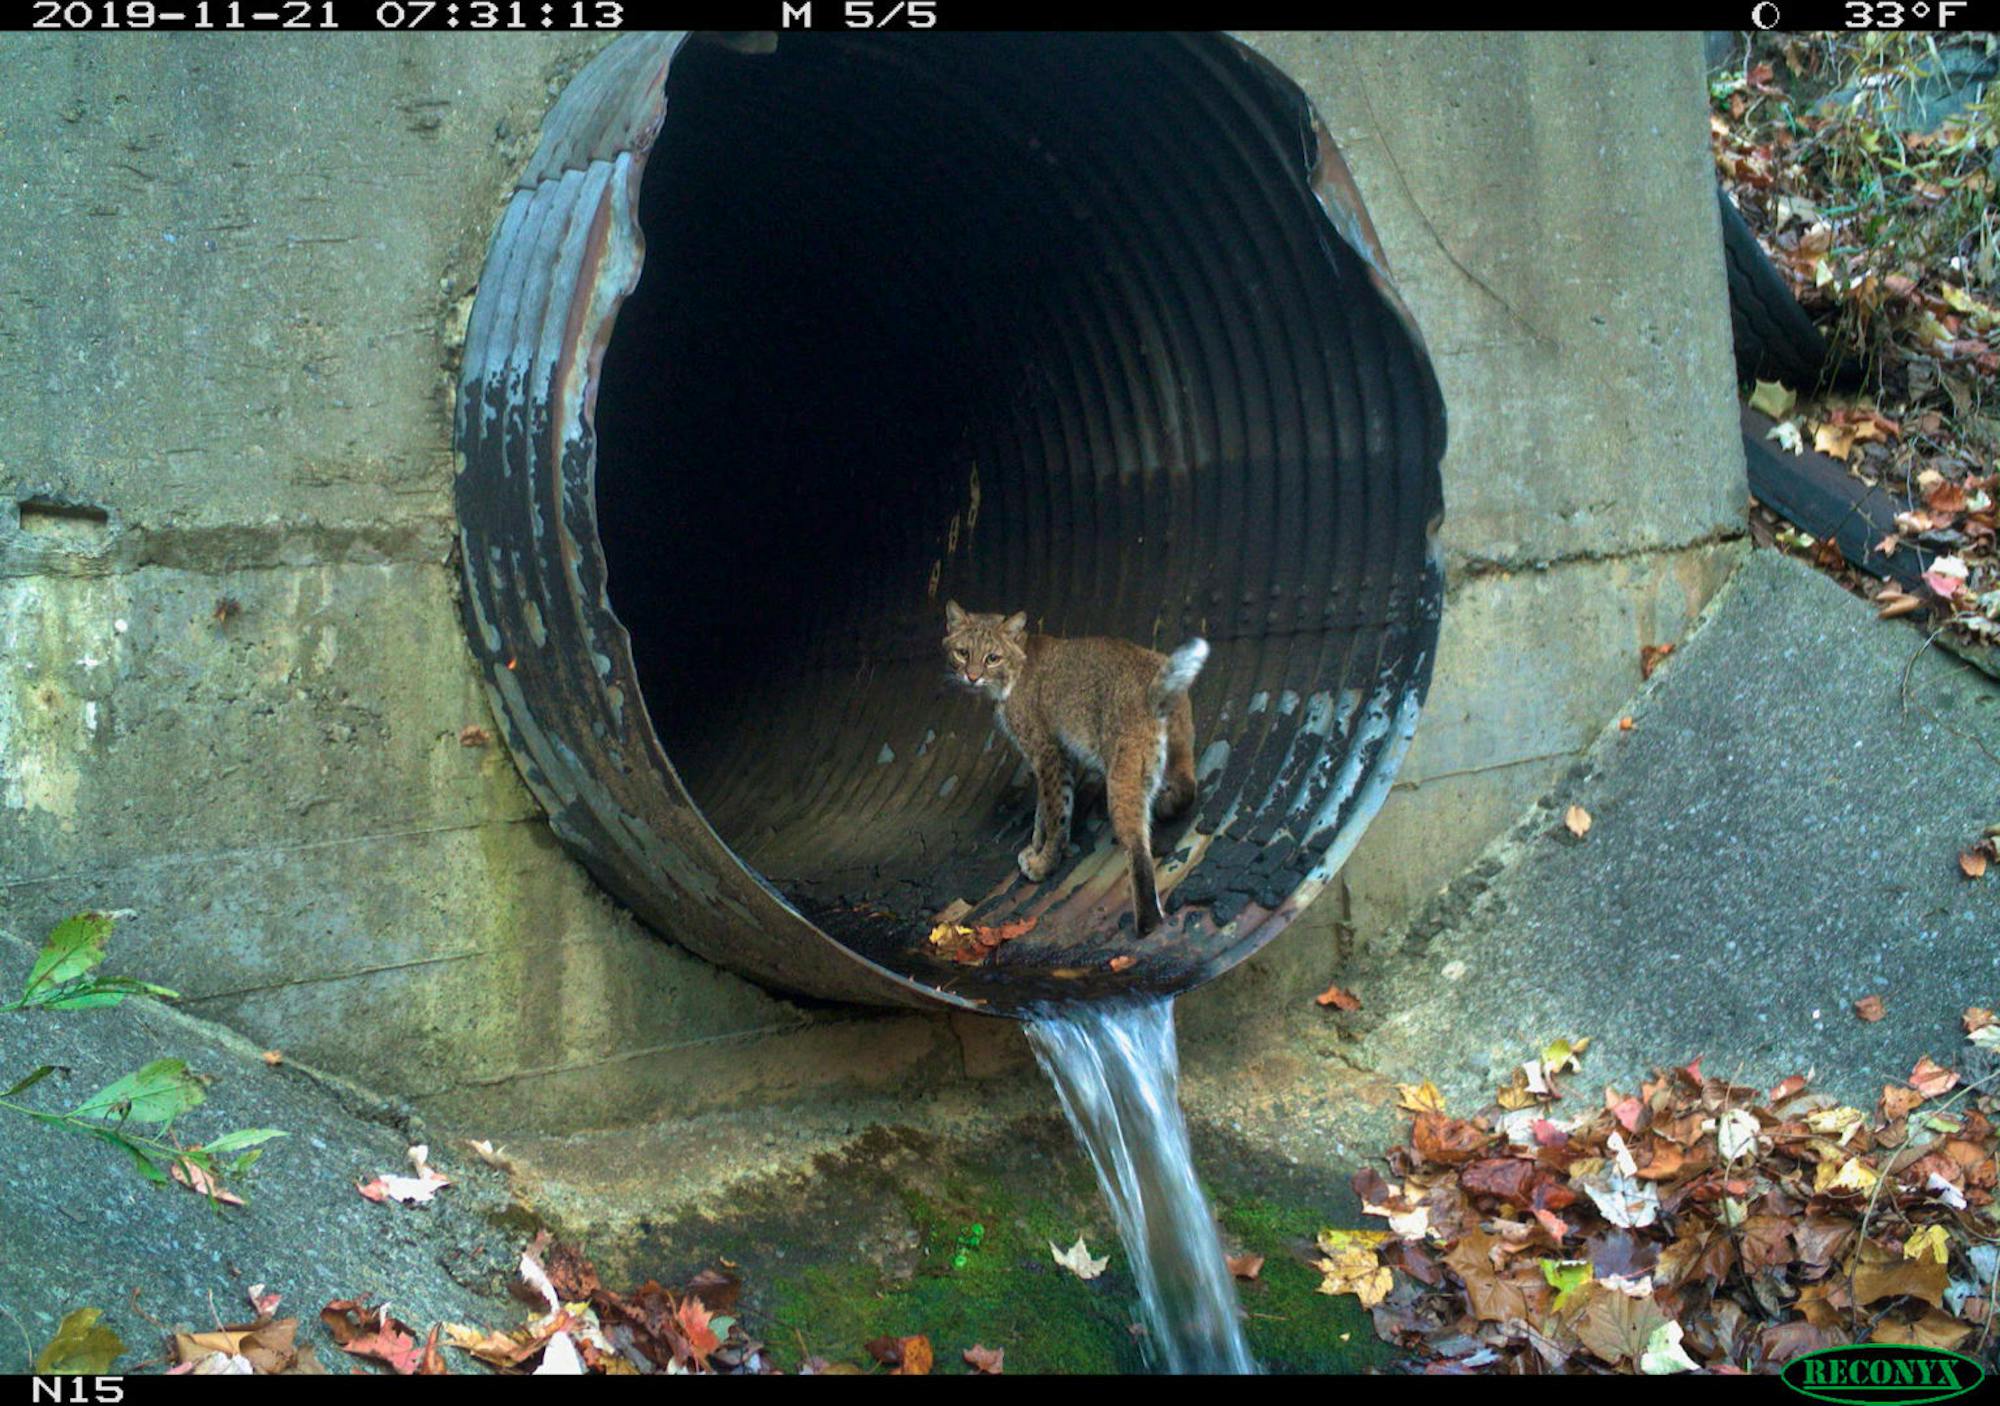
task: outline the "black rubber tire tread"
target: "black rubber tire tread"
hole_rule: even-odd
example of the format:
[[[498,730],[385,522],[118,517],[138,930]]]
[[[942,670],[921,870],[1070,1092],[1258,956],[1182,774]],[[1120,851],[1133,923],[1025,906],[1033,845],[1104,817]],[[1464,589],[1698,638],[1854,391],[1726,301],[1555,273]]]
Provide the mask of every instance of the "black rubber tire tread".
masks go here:
[[[1761,248],[1756,237],[1725,192],[1718,186],[1734,348],[1740,380],[1777,380],[1798,391],[1817,385],[1825,371],[1829,355],[1827,343]]]

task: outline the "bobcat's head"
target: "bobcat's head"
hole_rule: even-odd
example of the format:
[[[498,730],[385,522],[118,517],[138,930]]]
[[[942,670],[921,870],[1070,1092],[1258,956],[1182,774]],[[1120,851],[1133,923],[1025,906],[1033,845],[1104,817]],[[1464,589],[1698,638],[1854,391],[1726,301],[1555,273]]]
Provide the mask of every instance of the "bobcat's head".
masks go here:
[[[942,643],[956,683],[982,691],[997,701],[1006,699],[1017,681],[1026,659],[1026,613],[1021,611],[1011,615],[967,613],[954,600],[946,603],[946,632]]]

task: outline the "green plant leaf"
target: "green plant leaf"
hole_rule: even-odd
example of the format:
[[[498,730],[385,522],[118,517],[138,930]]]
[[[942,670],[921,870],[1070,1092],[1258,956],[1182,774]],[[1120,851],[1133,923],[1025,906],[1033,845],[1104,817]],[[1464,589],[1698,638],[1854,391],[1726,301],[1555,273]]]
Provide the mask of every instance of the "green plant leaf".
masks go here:
[[[102,913],[84,913],[60,922],[49,935],[31,971],[21,999],[24,1004],[40,990],[61,985],[85,974],[104,960],[104,948],[114,925],[113,919]]]
[[[55,1335],[36,1358],[33,1371],[44,1374],[100,1375],[107,1373],[115,1360],[125,1352],[125,1346],[115,1332],[100,1323],[101,1311],[93,1306],[75,1309],[65,1317]]]
[[[115,1006],[131,995],[146,995],[167,999],[178,999],[179,992],[130,977],[104,977],[85,979],[45,991],[31,998],[24,998],[23,1004],[43,1009],[62,1010]]]
[[[1555,1311],[1561,1311],[1573,1296],[1593,1279],[1592,1265],[1587,1261],[1559,1261],[1541,1258],[1538,1262],[1546,1282],[1558,1291],[1551,1306]]]
[[[52,1065],[41,1065],[0,1094],[0,1098],[11,1098],[37,1083],[60,1067]]]
[[[72,1111],[70,1116],[108,1119],[146,1124],[164,1124],[202,1102],[204,1095],[199,1082],[189,1073],[183,1060],[169,1058],[157,1060],[101,1089]]]
[[[213,1155],[217,1155],[255,1146],[269,1140],[287,1135],[283,1130],[266,1128],[237,1131],[226,1134],[201,1144],[198,1150]]]

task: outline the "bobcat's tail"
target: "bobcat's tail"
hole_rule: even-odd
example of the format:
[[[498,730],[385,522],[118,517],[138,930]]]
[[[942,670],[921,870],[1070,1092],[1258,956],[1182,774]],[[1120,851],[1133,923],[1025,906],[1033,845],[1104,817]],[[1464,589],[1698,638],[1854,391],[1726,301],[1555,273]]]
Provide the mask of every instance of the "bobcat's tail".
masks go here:
[[[1175,697],[1187,692],[1204,666],[1209,653],[1209,645],[1203,638],[1195,637],[1172,652],[1159,670],[1149,688],[1148,699],[1154,710],[1163,716]]]

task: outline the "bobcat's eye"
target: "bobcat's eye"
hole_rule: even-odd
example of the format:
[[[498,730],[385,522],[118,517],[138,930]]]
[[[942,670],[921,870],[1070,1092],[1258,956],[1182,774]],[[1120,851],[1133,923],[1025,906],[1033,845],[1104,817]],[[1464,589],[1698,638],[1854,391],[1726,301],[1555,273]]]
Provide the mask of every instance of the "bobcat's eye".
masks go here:
[[[1000,661],[1000,653],[995,652],[987,654],[985,662],[989,664]]]

